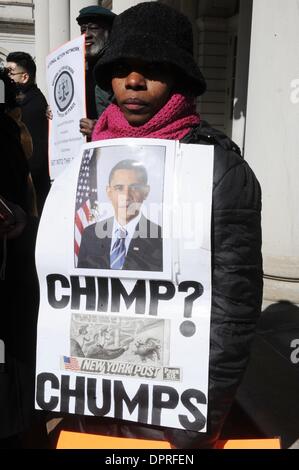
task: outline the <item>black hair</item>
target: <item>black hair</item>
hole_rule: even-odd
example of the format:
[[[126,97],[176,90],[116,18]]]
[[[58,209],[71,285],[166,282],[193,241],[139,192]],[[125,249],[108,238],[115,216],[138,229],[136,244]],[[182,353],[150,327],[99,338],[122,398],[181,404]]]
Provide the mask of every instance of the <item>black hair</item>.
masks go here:
[[[132,170],[138,173],[142,183],[146,185],[148,180],[148,177],[146,168],[142,165],[140,161],[130,159],[126,159],[119,162],[113,167],[110,173],[109,178],[109,186],[110,184],[115,172],[118,170]]]
[[[1,111],[3,111],[7,109],[12,109],[19,105],[16,103],[17,86],[15,82],[10,78],[7,71],[4,67],[0,67],[0,78],[1,94],[5,94],[0,98],[4,98],[4,102],[0,103],[0,107]]]
[[[7,62],[13,62],[24,69],[29,75],[29,82],[31,83],[35,83],[36,73],[36,65],[31,55],[25,52],[17,51],[19,52],[15,52],[9,53],[6,59]]]

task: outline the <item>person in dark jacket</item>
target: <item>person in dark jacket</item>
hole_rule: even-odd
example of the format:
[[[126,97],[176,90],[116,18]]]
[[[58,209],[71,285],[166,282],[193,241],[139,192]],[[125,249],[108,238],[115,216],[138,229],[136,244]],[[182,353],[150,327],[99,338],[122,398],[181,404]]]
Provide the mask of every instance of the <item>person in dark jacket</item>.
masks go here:
[[[261,221],[261,192],[259,183],[249,166],[240,155],[239,149],[230,139],[201,120],[195,109],[195,98],[203,93],[207,85],[193,57],[193,38],[191,24],[185,16],[166,5],[156,2],[146,2],[137,5],[125,11],[116,18],[111,34],[109,45],[95,67],[95,78],[101,87],[108,90],[112,88],[115,95],[116,104],[111,104],[98,121],[93,132],[93,140],[125,137],[160,138],[178,140],[183,143],[209,145],[214,145],[214,166],[212,204],[211,247],[212,289],[207,433],[198,433],[194,431],[152,426],[109,418],[89,417],[79,418],[86,432],[122,437],[166,440],[175,448],[214,448],[247,364],[251,345],[261,308],[262,290]]]
[[[28,164],[21,141],[21,132],[17,123],[6,113],[16,107],[14,83],[0,72],[0,78],[5,84],[5,103],[0,105],[0,127],[1,147],[0,170],[0,194],[13,214],[13,220],[9,227],[5,227],[5,221],[1,221],[0,240],[0,291],[1,305],[0,339],[5,343],[5,363],[0,373],[0,448],[15,447],[23,447],[22,441],[25,432],[32,431],[37,423],[34,408],[34,373],[37,319],[39,298],[38,283],[35,267],[34,253],[37,228],[37,218],[35,212],[35,206],[27,192],[31,193]]]
[[[33,152],[29,162],[29,166],[36,192],[38,212],[41,215],[44,203],[50,188],[50,182],[48,162],[48,123],[46,115],[47,106],[47,102],[44,96],[35,83],[36,71],[36,66],[32,57],[28,54],[24,52],[13,52],[8,54],[6,66],[10,77],[14,80],[18,88],[18,103],[21,108],[22,114],[22,120],[27,127],[31,135],[33,144]]]
[[[79,15],[76,19],[80,27],[81,34],[85,34],[86,82],[86,104],[87,118],[82,118],[80,122],[80,132],[90,138],[92,130],[97,119],[111,102],[113,98],[113,93],[103,90],[96,84],[93,73],[94,67],[104,48],[108,39],[113,22],[116,15],[108,9],[96,5],[83,8],[79,11]]]

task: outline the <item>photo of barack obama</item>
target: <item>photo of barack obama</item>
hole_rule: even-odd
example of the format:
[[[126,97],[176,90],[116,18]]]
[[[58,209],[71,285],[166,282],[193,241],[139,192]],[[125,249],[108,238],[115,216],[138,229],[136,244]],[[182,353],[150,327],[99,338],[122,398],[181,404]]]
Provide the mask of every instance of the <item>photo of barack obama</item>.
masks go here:
[[[150,192],[150,186],[148,182],[148,173],[142,161],[133,159],[126,159],[118,162],[110,171],[106,192],[108,198],[113,208],[113,216],[87,226],[83,232],[78,259],[78,268],[101,269],[163,272],[163,254],[162,231],[161,226],[146,218],[143,214],[141,209]]]

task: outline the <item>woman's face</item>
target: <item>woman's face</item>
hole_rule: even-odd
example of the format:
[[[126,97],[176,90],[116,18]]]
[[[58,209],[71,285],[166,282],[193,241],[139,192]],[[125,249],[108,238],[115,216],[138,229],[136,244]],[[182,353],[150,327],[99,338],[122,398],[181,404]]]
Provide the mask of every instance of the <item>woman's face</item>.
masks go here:
[[[112,73],[112,86],[117,103],[130,125],[135,126],[141,126],[150,120],[164,105],[168,100],[172,91],[174,81],[172,71],[167,65],[159,64],[148,64],[141,61],[130,60],[114,63]]]

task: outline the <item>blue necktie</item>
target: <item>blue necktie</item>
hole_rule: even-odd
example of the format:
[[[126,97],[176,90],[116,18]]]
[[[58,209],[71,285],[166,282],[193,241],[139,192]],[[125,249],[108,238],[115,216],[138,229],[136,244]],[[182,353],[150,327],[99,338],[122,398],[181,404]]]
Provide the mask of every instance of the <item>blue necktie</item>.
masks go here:
[[[118,270],[122,269],[125,260],[126,254],[125,239],[126,241],[127,231],[121,228],[116,230],[117,239],[113,245],[112,249],[110,253],[110,268],[113,269]]]

